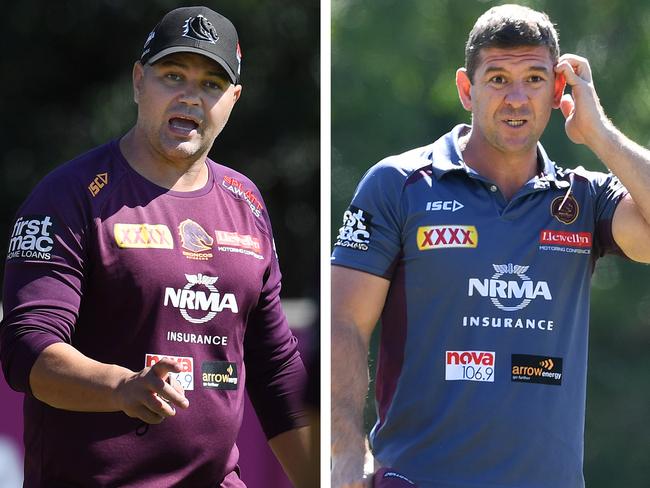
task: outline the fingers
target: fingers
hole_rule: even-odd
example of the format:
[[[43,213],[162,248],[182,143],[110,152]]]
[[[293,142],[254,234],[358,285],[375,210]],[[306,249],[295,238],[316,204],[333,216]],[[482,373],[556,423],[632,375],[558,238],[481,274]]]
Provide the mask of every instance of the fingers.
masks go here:
[[[164,381],[158,382],[154,382],[153,391],[158,394],[161,398],[174,406],[185,408],[189,407],[189,402],[185,397],[183,388],[170,373],[176,373],[181,372],[181,367],[175,360],[164,358],[151,367],[150,373]]]
[[[573,98],[570,94],[564,94],[561,99],[560,105],[560,109],[564,117],[567,118],[574,112],[575,108],[575,104]]]
[[[556,73],[560,73],[565,77],[567,84],[573,87],[574,86],[584,82],[588,83],[592,83],[592,75],[590,66],[588,61],[586,58],[572,54],[563,54],[558,60],[558,62],[555,68]]]
[[[183,388],[173,376],[170,374],[168,378],[169,382],[165,382],[161,391],[157,392],[160,397],[173,405],[184,409],[189,407],[189,401],[185,397]]]

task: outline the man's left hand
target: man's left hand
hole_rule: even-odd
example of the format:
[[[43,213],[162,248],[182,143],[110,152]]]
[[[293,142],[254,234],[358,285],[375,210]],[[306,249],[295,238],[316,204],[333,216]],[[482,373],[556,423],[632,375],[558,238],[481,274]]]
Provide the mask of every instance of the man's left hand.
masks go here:
[[[566,120],[565,129],[570,140],[577,144],[587,144],[603,130],[608,122],[607,118],[601,105],[594,87],[590,65],[587,59],[573,54],[564,54],[558,60],[555,71],[557,75],[561,75],[565,78],[567,85],[571,87],[571,94],[563,94],[560,104],[560,108]]]

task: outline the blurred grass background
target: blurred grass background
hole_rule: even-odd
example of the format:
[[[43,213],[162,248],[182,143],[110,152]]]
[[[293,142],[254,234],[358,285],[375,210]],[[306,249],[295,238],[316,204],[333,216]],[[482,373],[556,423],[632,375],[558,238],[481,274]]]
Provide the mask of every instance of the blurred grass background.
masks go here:
[[[385,156],[430,143],[459,122],[470,122],[470,115],[460,107],[454,81],[455,70],[464,64],[464,44],[477,17],[490,7],[507,2],[467,0],[332,0],[332,214],[330,242],[334,241],[344,211],[364,170]],[[650,279],[649,268],[612,256],[599,260],[593,280],[586,430],[585,473],[588,488],[650,487],[650,463],[647,458],[650,436]],[[640,0],[535,0],[515,2],[547,12],[559,31],[562,52],[572,52],[589,58],[596,88],[607,114],[622,131],[642,145],[650,145],[650,3]],[[605,168],[588,149],[572,144],[565,135],[563,116],[556,110],[541,141],[552,159],[566,167],[584,166],[598,171]],[[366,413],[368,428],[374,421],[374,405],[370,399]]]

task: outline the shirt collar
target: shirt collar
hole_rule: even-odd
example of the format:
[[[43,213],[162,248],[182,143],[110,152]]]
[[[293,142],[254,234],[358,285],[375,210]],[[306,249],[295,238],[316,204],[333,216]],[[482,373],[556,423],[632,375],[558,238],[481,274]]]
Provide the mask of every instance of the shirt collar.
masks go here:
[[[469,174],[478,174],[474,170],[466,165],[462,158],[458,140],[460,136],[467,133],[471,128],[468,124],[458,124],[451,131],[440,138],[429,146],[429,154],[427,155],[431,162],[433,173],[438,180],[447,173],[451,171],[463,171]],[[566,188],[570,186],[569,182],[563,178],[562,170],[558,170],[556,165],[548,156],[542,145],[538,142],[537,147],[538,161],[541,161],[541,172],[530,181],[536,188],[548,188],[552,182],[557,188]]]

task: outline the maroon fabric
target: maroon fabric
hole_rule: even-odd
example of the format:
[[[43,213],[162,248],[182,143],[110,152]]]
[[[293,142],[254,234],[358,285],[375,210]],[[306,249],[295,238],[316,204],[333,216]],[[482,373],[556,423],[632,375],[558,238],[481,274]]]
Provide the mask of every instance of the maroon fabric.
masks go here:
[[[199,486],[224,480],[224,486],[243,486],[235,470],[239,454],[235,441],[242,420],[245,384],[269,437],[303,423],[301,406],[304,371],[296,344],[280,305],[280,274],[269,220],[262,197],[249,179],[224,166],[208,161],[210,176],[207,186],[194,192],[171,192],[146,180],[127,164],[114,141],[77,158],[46,177],[19,210],[5,270],[4,318],[0,333],[0,354],[5,377],[14,389],[25,391],[26,486],[82,485],[144,486]],[[46,344],[61,341],[69,343],[90,358],[138,371],[167,355],[183,364],[182,383],[191,407],[160,424],[141,430],[141,423],[120,413],[69,412],[49,407],[29,394],[28,371]]]
[[[380,468],[373,476],[372,488],[417,488],[417,485],[402,474],[390,468]]]
[[[404,351],[406,340],[407,309],[405,291],[405,270],[401,262],[395,271],[381,319],[382,325],[378,359],[378,366],[376,376],[376,397],[378,405],[379,424],[383,423],[387,411],[392,401],[401,371],[404,359]],[[385,313],[389,309],[392,313]]]

